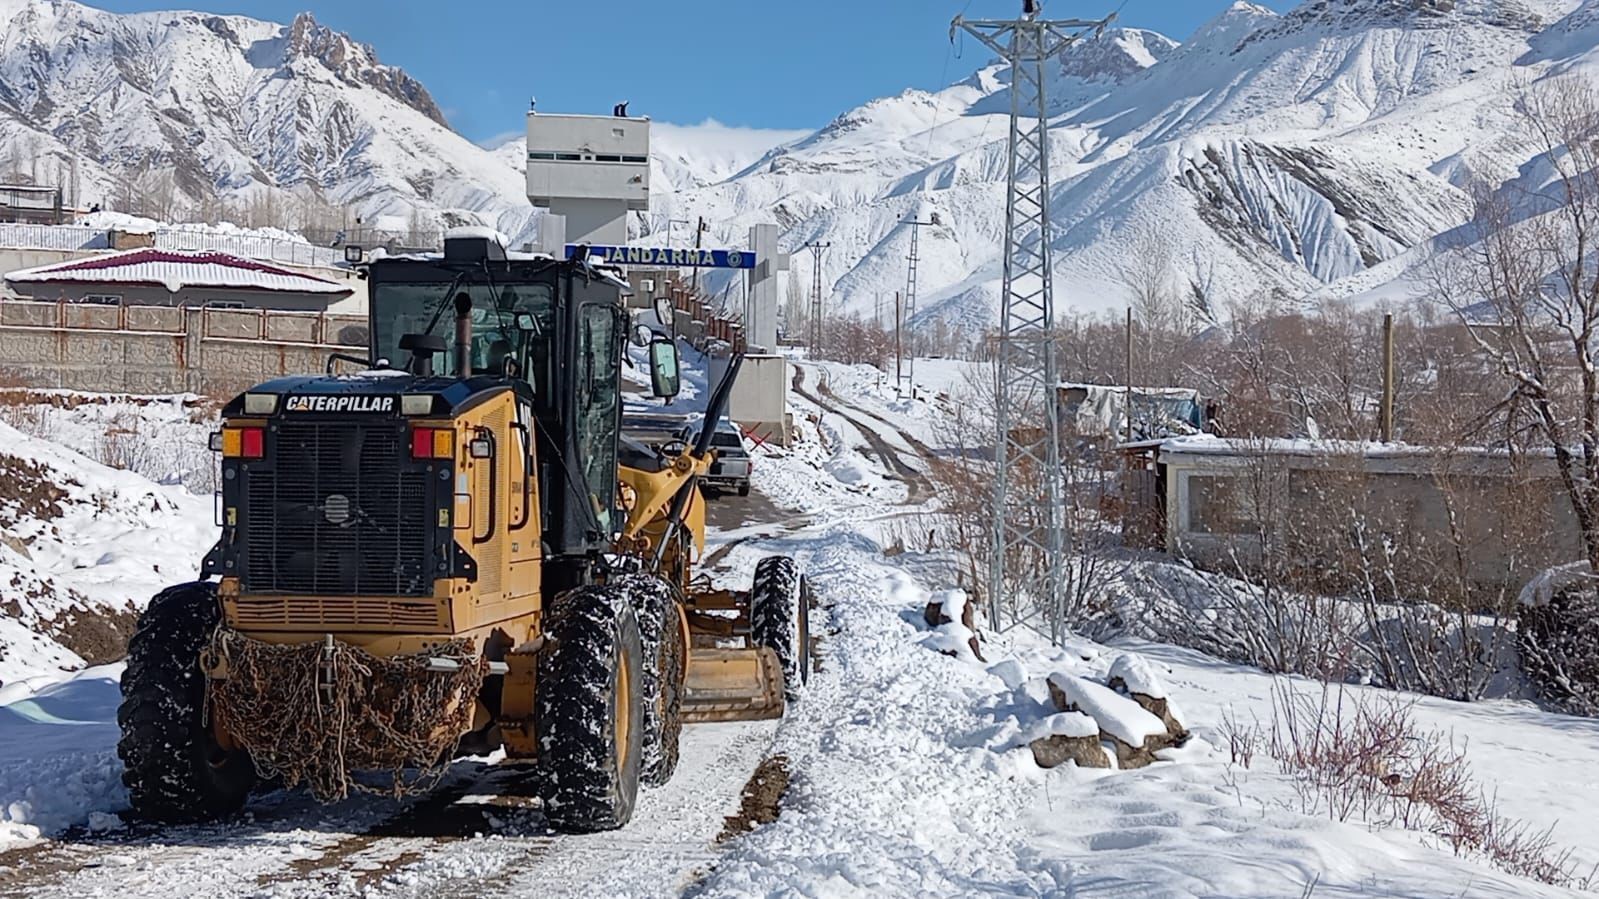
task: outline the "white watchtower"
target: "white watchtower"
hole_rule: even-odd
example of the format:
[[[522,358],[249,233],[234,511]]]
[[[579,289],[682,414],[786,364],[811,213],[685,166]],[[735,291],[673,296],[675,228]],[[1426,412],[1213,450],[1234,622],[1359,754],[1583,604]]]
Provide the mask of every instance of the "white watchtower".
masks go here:
[[[615,246],[627,245],[627,211],[647,211],[649,188],[649,120],[644,117],[542,114],[530,111],[527,120],[527,194],[533,205],[565,218],[565,242]]]

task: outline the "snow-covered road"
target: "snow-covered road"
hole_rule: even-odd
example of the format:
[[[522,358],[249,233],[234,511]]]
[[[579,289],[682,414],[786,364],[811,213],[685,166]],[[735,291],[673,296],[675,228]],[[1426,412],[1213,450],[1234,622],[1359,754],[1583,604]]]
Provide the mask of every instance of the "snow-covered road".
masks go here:
[[[900,519],[920,512],[884,451],[910,469],[936,426],[923,402],[896,407],[841,367],[808,365],[794,418],[805,439],[788,451],[762,453],[754,483],[778,507],[806,510],[766,522],[735,515],[715,537],[715,577],[737,586],[767,553],[793,554],[813,579],[820,664],[805,695],[781,722],[692,726],[685,734],[681,769],[670,785],[645,791],[633,823],[618,833],[579,837],[550,835],[512,769],[461,761],[438,792],[404,807],[366,798],[320,808],[301,792],[262,797],[243,821],[208,828],[121,829],[104,777],[116,771],[103,709],[115,707],[115,668],[95,670],[0,710],[0,805],[19,797],[16,784],[80,791],[87,799],[72,831],[0,855],[0,895],[21,897],[360,896],[852,896],[1293,897],[1298,896],[1549,897],[1578,895],[1503,873],[1479,858],[1454,856],[1428,835],[1298,812],[1292,780],[1263,770],[1240,771],[1218,747],[1222,717],[1268,714],[1274,677],[1170,647],[1076,642],[1057,649],[1024,632],[986,635],[986,660],[940,653],[951,647],[923,623],[922,608],[956,581],[954,554],[887,552]],[[1550,826],[1582,866],[1599,862],[1599,840],[1584,823],[1599,800],[1599,739],[1592,722],[1544,713],[1524,703],[1462,705],[1422,699],[1417,713],[1427,724],[1466,735],[1485,787],[1499,790],[1506,810],[1539,830]],[[1129,652],[1161,671],[1194,736],[1185,747],[1138,771],[1043,768],[1036,764],[1024,737],[1054,713],[1044,679],[1057,674],[1099,681]],[[776,821],[722,842],[719,836],[753,770],[774,754],[785,756],[792,778]],[[819,369],[827,370],[832,392],[820,393]]]

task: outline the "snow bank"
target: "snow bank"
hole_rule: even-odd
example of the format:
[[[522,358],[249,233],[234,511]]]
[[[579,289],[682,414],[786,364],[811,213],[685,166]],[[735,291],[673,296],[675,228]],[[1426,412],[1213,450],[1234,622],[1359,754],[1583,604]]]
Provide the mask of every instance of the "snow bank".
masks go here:
[[[96,653],[112,652],[117,625],[78,633],[82,621],[111,615],[123,622],[164,586],[195,579],[203,553],[216,539],[211,498],[196,496],[181,488],[159,485],[140,475],[102,465],[65,446],[27,435],[0,421],[0,466],[7,482],[0,484],[0,528],[6,539],[0,550],[0,603],[8,608],[0,620],[0,685],[38,676],[55,676],[84,667],[85,659],[73,649],[75,632],[92,644]]]
[[[0,849],[8,842],[35,840],[74,825],[95,824],[103,828],[116,820],[105,816],[127,806],[126,792],[120,780],[122,767],[114,752],[118,733],[116,713],[120,698],[118,685],[122,664],[87,669],[70,678],[0,706]]]
[[[184,487],[194,494],[211,495],[216,488],[217,461],[208,447],[208,435],[218,427],[217,420],[203,398],[192,394],[145,396],[88,393],[62,390],[8,391],[4,396],[8,412],[5,419],[28,435],[65,447],[99,463],[123,469],[163,485]]]

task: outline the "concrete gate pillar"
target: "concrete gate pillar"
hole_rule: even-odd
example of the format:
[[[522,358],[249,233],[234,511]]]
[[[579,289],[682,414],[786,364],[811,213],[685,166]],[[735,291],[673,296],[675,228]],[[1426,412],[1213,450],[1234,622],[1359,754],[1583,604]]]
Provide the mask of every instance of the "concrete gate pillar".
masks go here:
[[[778,227],[774,224],[760,224],[750,228],[750,242],[757,259],[756,265],[750,276],[750,288],[747,294],[748,307],[746,311],[747,341],[752,351],[772,354],[777,348],[777,318],[779,302],[779,274],[788,269],[788,255],[781,252],[778,245]]]

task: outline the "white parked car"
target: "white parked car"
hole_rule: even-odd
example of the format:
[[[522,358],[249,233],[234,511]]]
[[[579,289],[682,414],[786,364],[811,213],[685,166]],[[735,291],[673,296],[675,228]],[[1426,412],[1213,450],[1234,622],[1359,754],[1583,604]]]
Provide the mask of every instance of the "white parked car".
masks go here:
[[[715,454],[715,460],[703,480],[704,486],[724,490],[736,490],[739,496],[747,496],[750,491],[750,477],[754,461],[744,442],[741,431],[733,423],[723,420],[712,436],[711,448]],[[693,445],[699,437],[699,424],[686,426],[676,435],[687,444]]]

